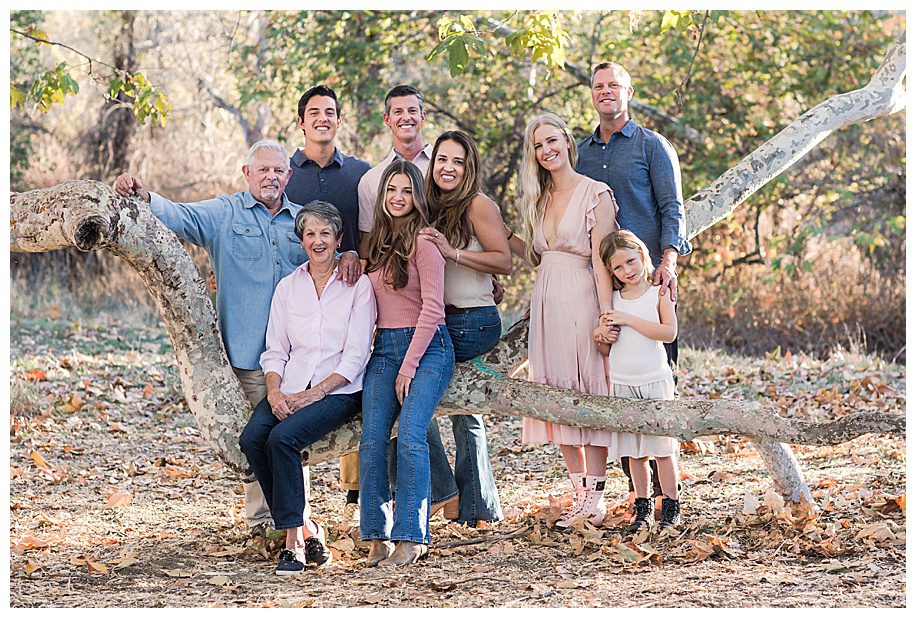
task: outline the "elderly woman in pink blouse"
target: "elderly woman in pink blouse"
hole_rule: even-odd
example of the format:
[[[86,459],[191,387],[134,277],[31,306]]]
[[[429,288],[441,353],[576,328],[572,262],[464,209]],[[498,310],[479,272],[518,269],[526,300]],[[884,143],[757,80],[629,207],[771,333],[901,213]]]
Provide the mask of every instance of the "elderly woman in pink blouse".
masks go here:
[[[352,288],[337,278],[338,260],[336,254],[342,230],[341,216],[332,204],[315,200],[302,208],[295,218],[295,231],[309,259],[278,283],[273,297],[266,337],[266,350],[259,359],[266,378],[268,395],[256,408],[240,439],[241,448],[262,488],[277,530],[286,530],[286,548],[280,555],[276,573],[282,575],[302,572],[307,564],[325,565],[331,561],[331,554],[321,541],[317,524],[303,517],[305,502],[300,454],[303,449],[340,426],[360,410],[364,371],[369,357],[372,334],[376,318],[376,303],[370,279],[364,274]]]

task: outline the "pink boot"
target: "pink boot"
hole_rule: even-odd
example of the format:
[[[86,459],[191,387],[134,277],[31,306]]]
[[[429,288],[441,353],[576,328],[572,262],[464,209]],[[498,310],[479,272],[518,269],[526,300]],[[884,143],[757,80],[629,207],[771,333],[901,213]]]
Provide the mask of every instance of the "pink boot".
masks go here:
[[[574,473],[570,472],[570,479],[574,493],[574,500],[572,505],[562,514],[560,518],[554,525],[559,528],[565,528],[569,527],[577,520],[581,517],[583,507],[586,501],[588,491],[585,486],[585,475],[582,473]]]

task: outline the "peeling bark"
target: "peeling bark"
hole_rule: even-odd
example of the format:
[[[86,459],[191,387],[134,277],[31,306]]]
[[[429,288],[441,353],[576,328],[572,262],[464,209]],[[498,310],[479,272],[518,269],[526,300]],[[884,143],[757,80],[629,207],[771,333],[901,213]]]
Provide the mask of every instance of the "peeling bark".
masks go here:
[[[231,468],[242,473],[248,464],[238,446],[238,437],[252,411],[230,366],[219,331],[214,310],[207,294],[205,284],[187,253],[175,235],[154,216],[146,203],[134,198],[121,198],[109,186],[93,181],[72,181],[48,188],[11,196],[10,239],[11,252],[40,252],[74,246],[84,251],[107,250],[128,262],[144,280],[160,311],[174,347],[183,390],[189,407],[196,419],[201,434]]]
[[[906,93],[902,83],[906,73],[906,45],[904,32],[893,45],[869,83],[861,89],[833,96],[805,113],[685,202],[688,236],[692,238],[727,216],[740,204],[771,180],[787,169],[810,151],[834,131],[848,125],[895,113],[904,109]]]
[[[232,469],[243,473],[248,466],[238,446],[238,437],[252,411],[230,367],[203,280],[174,234],[154,217],[145,203],[135,198],[121,198],[110,187],[94,181],[72,181],[53,187],[11,196],[11,251],[38,252],[74,246],[84,251],[105,249],[126,260],[142,277],[158,305],[175,349],[184,394],[204,437]],[[527,322],[514,327],[486,357],[459,364],[436,414],[479,413],[516,415],[583,427],[688,438],[712,434],[734,434],[750,436],[781,494],[792,501],[811,497],[799,466],[787,444],[837,444],[866,433],[905,434],[905,416],[885,414],[856,414],[827,423],[809,423],[782,417],[759,403],[724,400],[643,401],[597,397],[512,378],[527,356]],[[808,112],[685,203],[689,238],[733,212],[746,198],[801,157],[836,128],[903,109],[902,80],[905,69],[905,38],[901,36],[868,86],[854,92],[835,96]],[[358,449],[360,423],[355,419],[302,454],[313,464]]]

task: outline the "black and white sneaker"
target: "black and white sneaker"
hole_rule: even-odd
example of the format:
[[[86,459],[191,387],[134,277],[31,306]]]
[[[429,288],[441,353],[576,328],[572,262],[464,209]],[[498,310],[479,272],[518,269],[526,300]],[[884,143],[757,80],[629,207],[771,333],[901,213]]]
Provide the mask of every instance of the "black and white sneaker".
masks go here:
[[[295,552],[285,549],[280,553],[277,567],[275,573],[277,575],[293,575],[304,572],[305,568],[305,564],[301,561],[297,559]]]
[[[628,528],[628,532],[632,534],[636,533],[644,528],[651,528],[654,522],[652,503],[649,498],[636,498],[634,503],[635,517]]]
[[[680,506],[679,500],[666,497],[664,497],[662,501],[662,515],[660,524],[660,528],[665,529],[681,525]]]
[[[319,538],[313,536],[305,539],[304,555],[306,564],[314,564],[321,567],[331,564],[332,560],[332,555],[330,551],[322,542]]]

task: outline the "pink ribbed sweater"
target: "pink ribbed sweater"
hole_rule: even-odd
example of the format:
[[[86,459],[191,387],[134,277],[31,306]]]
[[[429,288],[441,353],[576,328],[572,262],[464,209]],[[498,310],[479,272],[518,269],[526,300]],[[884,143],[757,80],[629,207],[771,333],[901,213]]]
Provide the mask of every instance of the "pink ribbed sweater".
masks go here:
[[[396,290],[385,282],[381,269],[368,273],[376,296],[378,311],[377,328],[396,328],[415,327],[415,332],[398,373],[413,378],[417,367],[439,325],[444,325],[444,280],[445,260],[432,242],[420,237],[415,253],[408,263],[408,281],[406,287]]]

